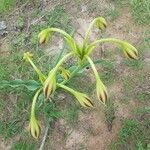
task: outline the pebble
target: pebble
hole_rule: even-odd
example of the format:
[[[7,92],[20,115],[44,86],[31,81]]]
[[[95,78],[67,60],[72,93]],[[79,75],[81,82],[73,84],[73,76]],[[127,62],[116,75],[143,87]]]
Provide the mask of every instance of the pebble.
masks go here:
[[[5,36],[7,33],[6,28],[7,30],[7,26],[5,21],[0,21],[0,36]]]
[[[4,21],[0,21],[0,32],[2,30],[6,30],[7,26],[6,27],[6,22]]]

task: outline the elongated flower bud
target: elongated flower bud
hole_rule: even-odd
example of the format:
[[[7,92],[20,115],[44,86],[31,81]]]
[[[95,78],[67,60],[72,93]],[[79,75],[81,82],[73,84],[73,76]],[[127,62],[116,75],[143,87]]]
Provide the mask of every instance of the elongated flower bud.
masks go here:
[[[66,80],[68,80],[70,76],[70,71],[62,67],[59,68],[59,69],[61,72],[62,79],[63,78]]]
[[[62,84],[57,84],[58,86],[68,91],[75,96],[79,103],[84,107],[93,107],[93,104],[91,100],[86,94],[82,93],[81,93],[70,88]]]
[[[31,118],[29,126],[29,130],[32,136],[36,139],[38,139],[41,131],[41,129],[40,125],[38,121],[35,117],[31,117]]]
[[[105,86],[100,79],[98,72],[96,69],[96,68],[93,62],[90,57],[86,56],[86,57],[90,64],[93,70],[95,76],[96,82],[96,90],[98,99],[104,104],[106,104],[106,103],[108,96],[107,90]]]
[[[74,95],[79,102],[83,107],[93,107],[94,106],[91,100],[86,94],[78,92],[77,91]]]
[[[105,29],[107,25],[106,21],[103,17],[100,17],[96,18],[96,23],[95,23],[98,29],[104,30]]]
[[[50,32],[49,28],[43,30],[39,33],[38,38],[39,38],[39,42],[40,44],[47,43],[50,37]]]
[[[131,59],[138,59],[138,52],[136,48],[130,44],[126,42],[123,42],[122,44],[123,50],[126,56],[127,57]]]
[[[38,121],[35,116],[35,107],[36,101],[42,89],[39,89],[36,93],[33,99],[31,111],[31,116],[29,125],[29,129],[32,136],[36,139],[39,137],[41,129],[40,125]]]
[[[106,104],[106,103],[108,96],[107,90],[105,86],[99,78],[96,80],[96,91],[98,99],[104,104]]]
[[[48,99],[51,94],[55,91],[56,87],[56,77],[55,70],[51,70],[51,72],[50,72],[48,77],[44,83],[44,87],[43,87],[45,98]]]

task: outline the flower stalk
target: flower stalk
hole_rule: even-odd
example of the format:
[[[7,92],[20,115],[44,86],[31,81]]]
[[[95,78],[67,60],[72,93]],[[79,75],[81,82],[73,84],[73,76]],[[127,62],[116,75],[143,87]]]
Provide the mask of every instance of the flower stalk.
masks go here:
[[[31,116],[29,125],[29,129],[32,136],[36,139],[38,139],[38,138],[40,134],[41,128],[39,123],[35,116],[35,109],[36,101],[42,89],[42,88],[38,90],[35,95],[33,99],[31,110]]]
[[[93,107],[94,106],[91,100],[86,94],[78,92],[62,84],[57,84],[57,86],[62,88],[66,90],[67,91],[68,91],[75,96],[79,103],[84,107]]]
[[[28,52],[24,53],[23,59],[29,62],[36,72],[38,74],[40,82],[43,84],[46,78],[42,73],[36,66],[33,62],[32,60],[33,54],[29,53],[31,52]]]
[[[46,100],[48,99],[51,94],[53,94],[56,89],[56,75],[57,71],[64,61],[73,54],[72,52],[67,54],[57,63],[57,64],[49,73],[49,74],[46,80],[45,80],[43,89]]]
[[[89,26],[89,28],[88,28],[86,33],[85,36],[83,43],[83,48],[84,48],[88,41],[88,39],[91,33],[92,28],[94,25],[95,23],[97,27],[98,28],[102,30],[104,30],[105,27],[106,29],[107,24],[105,19],[102,17],[98,17],[94,19]]]
[[[89,51],[87,51],[87,55],[91,55],[90,54],[93,50],[94,49],[89,49],[94,46],[95,46],[100,43],[106,42],[110,42],[114,44],[116,44],[120,46],[121,46],[121,49],[122,47],[124,54],[125,52],[126,57],[133,59],[138,59],[138,52],[136,48],[130,44],[128,42],[117,39],[111,38],[107,38],[103,39],[100,39],[93,42],[88,46]]]
[[[96,91],[98,99],[105,105],[106,105],[106,102],[108,98],[108,94],[107,90],[105,86],[102,82],[99,76],[98,71],[97,71],[95,66],[93,62],[90,58],[91,57],[86,56],[88,57],[86,57],[90,64],[93,70],[95,76],[96,82]]]

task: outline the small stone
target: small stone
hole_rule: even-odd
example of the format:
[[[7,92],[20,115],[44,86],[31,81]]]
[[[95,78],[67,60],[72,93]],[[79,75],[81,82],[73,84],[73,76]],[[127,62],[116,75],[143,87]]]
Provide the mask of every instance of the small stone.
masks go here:
[[[6,27],[6,22],[4,21],[0,21],[0,31],[5,30],[6,30],[7,26]]]
[[[6,36],[8,32],[6,31],[7,27],[6,22],[4,21],[0,21],[0,36],[4,37],[5,36]]]
[[[82,5],[81,8],[81,12],[86,12],[87,10],[87,6]]]

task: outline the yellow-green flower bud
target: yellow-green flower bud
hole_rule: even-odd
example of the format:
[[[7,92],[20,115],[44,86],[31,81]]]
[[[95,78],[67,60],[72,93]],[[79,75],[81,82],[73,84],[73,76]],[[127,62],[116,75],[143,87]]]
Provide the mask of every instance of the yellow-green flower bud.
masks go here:
[[[41,131],[41,128],[39,123],[37,119],[33,116],[32,116],[30,120],[29,129],[30,132],[32,136],[36,139],[38,139]]]
[[[105,29],[107,25],[106,20],[102,17],[98,17],[97,19],[96,17],[96,22],[95,23],[98,29],[104,30]]]
[[[138,59],[138,52],[136,48],[130,44],[126,42],[123,42],[122,45],[123,50],[126,56],[127,57],[131,59]]]
[[[96,81],[96,91],[98,99],[104,104],[106,104],[106,103],[108,96],[107,90],[105,86],[99,78],[97,78]]]
[[[41,129],[40,125],[38,121],[35,116],[35,109],[36,101],[42,89],[39,89],[34,96],[32,104],[31,112],[31,116],[29,126],[29,130],[32,136],[36,139],[39,137]]]
[[[47,29],[42,30],[39,34],[38,36],[39,40],[39,42],[40,44],[47,43],[49,39],[50,35],[50,31],[48,27]]]
[[[99,75],[93,62],[90,58],[91,57],[86,56],[88,57],[86,57],[90,64],[93,70],[96,80],[96,91],[98,99],[104,104],[106,104],[106,103],[108,96],[107,90],[105,86],[100,79]]]
[[[59,68],[59,69],[61,72],[62,79],[63,78],[66,80],[68,80],[70,76],[70,71],[62,67]]]
[[[58,86],[68,91],[75,96],[79,103],[84,107],[93,107],[93,104],[91,100],[86,94],[82,93],[81,93],[70,88],[62,84],[57,84]]]
[[[51,94],[56,90],[56,75],[55,70],[51,70],[47,79],[45,80],[43,89],[44,91],[45,98],[48,99]]]
[[[23,60],[28,61],[30,60],[28,59],[32,60],[33,56],[33,54],[29,52],[27,52],[23,54]]]
[[[93,107],[94,106],[91,100],[86,94],[78,92],[74,93],[74,95],[79,102],[83,107]]]

